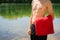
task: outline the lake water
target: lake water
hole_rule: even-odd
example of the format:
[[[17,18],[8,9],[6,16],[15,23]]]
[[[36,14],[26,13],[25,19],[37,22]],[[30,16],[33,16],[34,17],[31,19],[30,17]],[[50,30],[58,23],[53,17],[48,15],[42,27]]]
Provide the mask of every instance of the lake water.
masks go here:
[[[29,20],[31,12],[31,5],[29,4],[9,4],[5,3],[7,4],[0,4],[0,40],[22,40],[22,38],[26,38],[27,37],[28,38],[27,30],[29,26]],[[53,5],[54,7],[55,18],[53,22],[54,24],[54,28],[55,32],[56,33],[52,34],[52,36],[57,37],[59,37],[60,35],[60,8],[59,10],[60,6],[60,5]],[[59,38],[59,40],[60,40],[60,39]]]

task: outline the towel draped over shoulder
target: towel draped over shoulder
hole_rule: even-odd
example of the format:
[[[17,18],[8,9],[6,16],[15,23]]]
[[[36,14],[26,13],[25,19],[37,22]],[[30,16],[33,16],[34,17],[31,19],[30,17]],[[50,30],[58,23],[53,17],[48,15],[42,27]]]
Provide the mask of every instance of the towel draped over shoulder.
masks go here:
[[[35,27],[36,35],[39,35],[37,36],[42,35],[53,34],[54,33],[53,24],[53,20],[51,15],[47,15],[49,16],[38,18],[40,17],[36,18],[35,22],[34,20]]]

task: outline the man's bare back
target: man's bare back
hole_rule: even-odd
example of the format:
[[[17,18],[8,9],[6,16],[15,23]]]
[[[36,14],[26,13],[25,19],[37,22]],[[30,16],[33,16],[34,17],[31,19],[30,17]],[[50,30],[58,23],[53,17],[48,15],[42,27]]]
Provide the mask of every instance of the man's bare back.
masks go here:
[[[46,14],[45,12],[47,11],[47,6],[48,8],[47,4],[48,6],[49,1],[45,0],[44,1],[40,0],[33,0],[32,3],[32,15],[33,13],[32,22],[33,23],[37,17],[45,17],[45,13]]]

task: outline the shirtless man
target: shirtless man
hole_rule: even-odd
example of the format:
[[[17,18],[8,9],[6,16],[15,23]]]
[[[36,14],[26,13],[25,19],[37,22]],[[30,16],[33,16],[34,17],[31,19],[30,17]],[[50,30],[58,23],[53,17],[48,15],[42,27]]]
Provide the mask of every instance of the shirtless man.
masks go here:
[[[31,28],[31,24],[33,24],[36,18],[38,17],[45,17],[46,11],[48,11],[48,14],[51,15],[54,20],[54,12],[53,12],[52,4],[50,0],[34,0],[32,1],[32,13],[30,18],[30,28],[28,30],[28,34],[31,35],[31,29],[30,28]],[[47,40],[47,35],[43,37],[42,40]],[[36,39],[34,39],[34,37],[33,38],[31,38],[31,40],[36,40]],[[37,40],[40,40],[39,38]],[[35,38],[36,38],[36,37]]]

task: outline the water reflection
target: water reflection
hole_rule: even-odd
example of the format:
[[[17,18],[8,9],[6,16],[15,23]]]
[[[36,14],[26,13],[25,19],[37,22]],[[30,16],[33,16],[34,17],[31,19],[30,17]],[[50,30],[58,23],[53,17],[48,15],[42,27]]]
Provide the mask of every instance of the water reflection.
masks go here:
[[[5,5],[0,5],[0,40],[25,40],[26,39],[26,40],[29,40],[27,39],[28,38],[28,35],[27,35],[27,30],[29,26],[29,18],[31,13],[31,5],[29,5],[27,4],[25,5],[25,4],[22,5],[22,4],[5,4]],[[55,11],[54,28],[55,29],[55,34],[54,35],[52,35],[53,37],[57,37],[57,40],[59,39],[59,36],[60,36],[60,29],[59,28],[60,28],[60,25],[59,25],[60,24],[60,14],[59,13],[60,13],[60,11],[56,11],[56,10],[59,10],[60,7],[58,7],[58,5],[54,5],[54,11]],[[59,5],[60,6],[60,5]],[[25,38],[25,39],[24,38]]]
[[[30,16],[31,12],[31,5],[29,4],[4,4],[2,5],[1,3],[0,8],[0,16],[3,16],[5,18],[10,18],[8,19],[13,18],[11,19],[16,18],[20,17],[20,18],[24,16]]]

